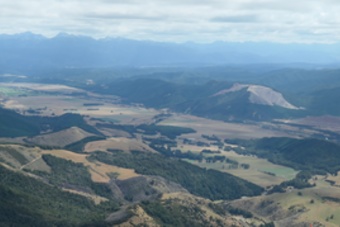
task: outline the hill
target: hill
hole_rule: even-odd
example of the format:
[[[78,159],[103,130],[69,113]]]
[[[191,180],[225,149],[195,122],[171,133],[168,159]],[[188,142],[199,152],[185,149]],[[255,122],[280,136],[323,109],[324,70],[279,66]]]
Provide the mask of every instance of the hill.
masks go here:
[[[289,116],[302,115],[303,111],[287,101],[282,94],[267,87],[255,85],[234,85],[228,82],[223,82],[211,81],[201,85],[183,84],[179,84],[156,79],[122,79],[102,86],[98,85],[92,87],[93,91],[106,94],[112,94],[120,96],[128,103],[141,103],[148,107],[161,108],[169,108],[171,110],[219,120],[234,120],[238,121],[249,120],[269,120],[275,118],[280,118]]]
[[[11,153],[11,158],[16,160],[22,166],[12,167],[2,158],[0,168],[0,197],[0,223],[5,226],[12,224],[34,226],[58,225],[67,226],[110,226],[132,220],[138,220],[143,223],[149,220],[140,219],[140,213],[135,210],[136,206],[140,206],[159,225],[175,223],[198,223],[194,217],[200,215],[199,222],[216,222],[216,226],[224,226],[220,222],[228,221],[237,222],[229,213],[209,200],[189,194],[188,190],[205,198],[238,198],[244,195],[257,195],[262,192],[262,188],[233,176],[215,171],[205,170],[175,159],[168,159],[162,155],[140,152],[125,153],[117,151],[110,153],[97,152],[90,155],[78,154],[70,152],[61,155],[62,150],[39,151],[35,148],[25,150],[24,147],[15,146],[10,149],[8,144],[5,150]],[[143,174],[120,177],[120,173],[111,171],[115,169],[121,171],[128,170],[115,167],[113,162],[118,162],[120,167],[127,164],[138,172]],[[163,200],[162,196],[171,193],[179,193],[180,197],[185,196],[191,200],[190,204],[187,199],[175,200],[168,198]],[[92,174],[101,174],[98,170],[106,172],[109,179],[104,181],[93,178]],[[30,155],[39,155],[40,164],[33,168],[29,168],[38,158],[33,159]],[[181,210],[180,215],[176,211],[179,207]],[[76,162],[70,161],[72,156]],[[44,162],[48,169],[40,163]],[[84,161],[75,157],[82,157]],[[92,215],[84,215],[88,212]],[[208,218],[214,216],[214,220]]]
[[[27,138],[25,141],[29,143],[36,144],[41,146],[60,147],[64,147],[68,145],[76,142],[91,136],[94,136],[94,134],[89,133],[75,126],[68,129],[62,130],[57,132],[40,135],[31,138]]]
[[[51,225],[60,226],[105,225],[104,220],[105,216],[118,208],[117,204],[112,203],[108,203],[97,206],[91,201],[84,197],[59,190],[44,183],[39,180],[8,170],[0,165],[0,174],[1,178],[0,187],[0,193],[1,197],[0,202],[0,225],[5,226],[44,226]]]
[[[219,96],[230,93],[239,91],[245,89],[250,94],[249,98],[249,102],[255,104],[265,105],[270,106],[277,106],[288,109],[297,109],[299,108],[291,104],[286,100],[285,99],[282,94],[267,87],[258,85],[253,85],[241,84],[235,83],[231,88],[220,91],[212,96]]]
[[[234,199],[239,198],[243,195],[250,196],[258,195],[262,192],[262,188],[249,182],[240,179],[229,174],[213,170],[206,170],[182,161],[165,157],[161,155],[141,152],[133,152],[130,154],[119,152],[105,153],[101,152],[91,153],[91,158],[107,164],[114,165],[125,168],[133,168],[138,173],[146,175],[157,175],[181,185],[191,193],[196,195],[214,200],[225,199]]]

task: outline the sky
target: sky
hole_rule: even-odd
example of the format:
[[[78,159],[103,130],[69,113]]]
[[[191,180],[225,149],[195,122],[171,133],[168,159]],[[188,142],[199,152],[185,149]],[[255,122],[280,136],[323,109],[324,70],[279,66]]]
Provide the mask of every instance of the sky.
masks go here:
[[[340,41],[340,0],[142,0],[17,0],[0,0],[0,34],[14,34],[28,31],[50,37],[62,32],[78,35],[84,35],[96,38],[115,37],[120,37],[141,40],[150,40],[168,42],[186,42],[190,41],[207,43],[217,41],[224,41],[241,42],[252,41],[256,42],[265,41],[285,43],[332,43]]]

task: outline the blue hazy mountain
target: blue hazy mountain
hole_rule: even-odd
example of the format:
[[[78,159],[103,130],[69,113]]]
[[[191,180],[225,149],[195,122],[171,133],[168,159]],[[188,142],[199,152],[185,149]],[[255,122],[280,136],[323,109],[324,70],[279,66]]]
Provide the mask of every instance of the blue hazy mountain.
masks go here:
[[[103,67],[126,66],[138,67],[145,66],[203,66],[235,64],[249,64],[264,63],[287,64],[295,63],[304,64],[338,64],[340,60],[340,44],[284,44],[260,42],[256,43],[249,42],[241,43],[217,42],[207,44],[191,43],[167,43],[148,41],[140,41],[121,38],[116,38],[94,39],[90,37],[69,35],[65,33],[61,33],[53,38],[49,38],[28,32],[24,33],[11,35],[0,35],[0,66],[3,71],[8,70],[37,68],[93,67]]]

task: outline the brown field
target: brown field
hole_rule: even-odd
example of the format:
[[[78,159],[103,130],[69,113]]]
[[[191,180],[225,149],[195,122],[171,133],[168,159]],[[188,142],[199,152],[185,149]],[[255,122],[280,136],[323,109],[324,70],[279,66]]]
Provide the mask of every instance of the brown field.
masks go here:
[[[85,148],[85,152],[103,151],[107,151],[109,149],[119,150],[126,151],[130,151],[134,150],[152,152],[156,152],[151,148],[147,145],[142,142],[135,139],[131,139],[122,137],[118,138],[109,138],[105,140],[97,141],[90,142],[86,144]]]
[[[230,123],[212,120],[188,115],[181,114],[177,114],[161,122],[160,125],[166,125],[184,127],[188,127],[193,129],[197,131],[197,133],[184,135],[181,137],[196,139],[200,139],[202,134],[211,135],[215,135],[223,139],[232,138],[251,139],[255,138],[272,137],[290,137],[295,136],[285,132],[263,128],[261,125],[250,124],[246,124]]]
[[[152,118],[160,112],[153,109],[148,109],[136,106],[129,106],[111,103],[108,103],[104,100],[96,99],[92,100],[88,97],[74,97],[66,95],[45,95],[28,96],[24,97],[20,96],[2,101],[3,107],[10,109],[14,109],[24,114],[29,114],[25,111],[29,109],[39,110],[39,115],[47,116],[60,115],[67,113],[77,113],[83,115],[88,115],[96,118],[100,118],[108,121],[119,122],[126,124],[139,124],[147,122],[152,122]],[[83,106],[87,103],[98,103],[98,106]]]
[[[58,147],[63,147],[65,146],[81,140],[88,137],[95,135],[90,133],[89,133],[77,127],[71,127],[71,128],[57,132],[53,133],[44,134],[30,138],[25,139],[34,144],[51,146]]]
[[[54,156],[68,160],[70,160],[77,163],[81,163],[88,167],[91,175],[92,180],[95,182],[109,182],[110,178],[107,174],[114,173],[118,173],[118,179],[122,179],[122,180],[131,178],[137,176],[139,176],[131,169],[122,168],[114,166],[113,166],[98,162],[90,162],[85,158],[89,155],[79,154],[65,150],[45,150],[41,153],[44,154],[50,154]]]
[[[309,126],[320,129],[325,130],[336,132],[340,133],[340,117],[325,115],[326,116],[309,117],[291,120],[285,120],[282,122],[287,123],[291,123],[300,125],[305,126]]]

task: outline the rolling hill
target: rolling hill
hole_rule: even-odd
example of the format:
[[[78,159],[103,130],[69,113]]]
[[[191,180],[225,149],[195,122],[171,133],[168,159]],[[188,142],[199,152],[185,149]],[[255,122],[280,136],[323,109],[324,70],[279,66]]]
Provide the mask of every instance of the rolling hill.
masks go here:
[[[303,114],[303,110],[295,106],[287,101],[282,94],[267,87],[256,85],[243,85],[226,82],[211,81],[202,85],[181,84],[173,83],[157,79],[122,79],[103,86],[98,85],[90,88],[99,93],[110,94],[121,96],[126,103],[141,103],[148,107],[161,108],[168,108],[171,110],[195,115],[220,120],[231,120],[235,121],[252,120],[267,120]]]

